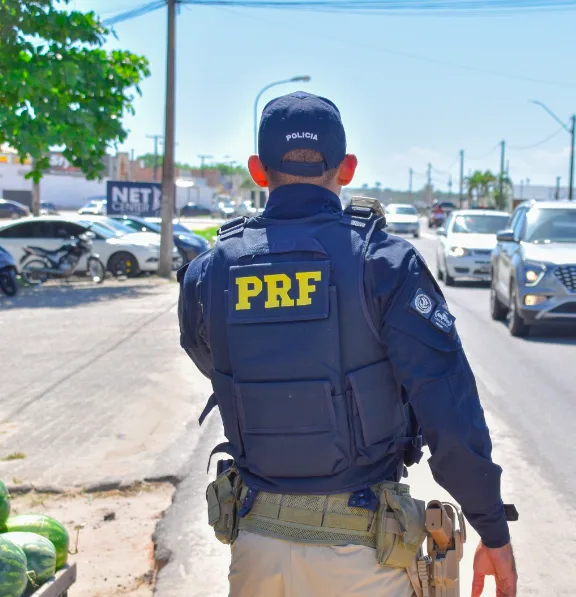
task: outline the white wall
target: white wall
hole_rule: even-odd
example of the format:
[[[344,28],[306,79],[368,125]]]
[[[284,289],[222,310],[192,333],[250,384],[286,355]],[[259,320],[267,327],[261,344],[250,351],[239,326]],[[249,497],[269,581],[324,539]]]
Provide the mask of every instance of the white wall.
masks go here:
[[[106,181],[89,181],[82,177],[64,175],[46,174],[40,182],[40,195],[42,201],[51,202],[59,208],[77,209],[86,203],[89,197],[106,196]],[[32,190],[32,181],[23,178],[30,169],[26,166],[15,164],[0,164],[0,198],[5,190]]]

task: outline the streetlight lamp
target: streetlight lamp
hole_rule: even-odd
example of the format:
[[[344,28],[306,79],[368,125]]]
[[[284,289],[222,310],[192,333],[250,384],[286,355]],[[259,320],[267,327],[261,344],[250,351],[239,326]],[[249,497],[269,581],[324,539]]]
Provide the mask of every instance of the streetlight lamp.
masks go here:
[[[532,99],[531,102],[541,107],[555,120],[571,135],[571,148],[570,167],[569,182],[568,197],[571,202],[573,199],[574,167],[575,153],[576,122],[576,115],[572,115],[571,120],[571,126],[569,127],[556,116],[544,103]]]
[[[309,76],[297,76],[290,79],[274,82],[267,85],[257,94],[254,104],[254,154],[257,154],[258,144],[258,126],[257,122],[258,118],[258,104],[259,100],[263,93],[272,87],[279,85],[296,82],[309,82],[312,78]]]

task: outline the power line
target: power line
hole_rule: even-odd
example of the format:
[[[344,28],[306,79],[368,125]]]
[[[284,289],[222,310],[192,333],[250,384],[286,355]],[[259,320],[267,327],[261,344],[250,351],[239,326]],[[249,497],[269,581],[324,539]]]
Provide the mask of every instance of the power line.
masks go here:
[[[166,0],[155,0],[155,1],[130,10],[104,20],[103,23],[106,26],[112,26],[121,22],[144,15],[160,8],[166,5]]]
[[[455,62],[442,60],[423,55],[403,51],[388,47],[376,46],[368,43],[330,35],[317,30],[310,29],[299,23],[298,30],[303,32],[307,32],[316,37],[321,37],[345,45],[358,47],[394,56],[404,57],[417,61],[460,69],[461,70],[508,79],[541,84],[552,85],[567,88],[576,88],[576,84],[560,81],[543,79],[484,68],[467,65]],[[221,10],[249,20],[257,21],[275,25],[279,25],[286,26],[285,22],[254,15],[224,7],[220,7]]]
[[[561,127],[553,133],[540,141],[536,143],[530,145],[520,146],[508,145],[508,148],[517,151],[522,151],[532,149],[540,146],[548,142],[554,138],[565,129]]]
[[[476,157],[470,157],[466,156],[469,161],[479,161],[485,159],[491,155],[493,154],[496,149],[500,148],[501,144],[499,141],[490,151],[483,155]]]

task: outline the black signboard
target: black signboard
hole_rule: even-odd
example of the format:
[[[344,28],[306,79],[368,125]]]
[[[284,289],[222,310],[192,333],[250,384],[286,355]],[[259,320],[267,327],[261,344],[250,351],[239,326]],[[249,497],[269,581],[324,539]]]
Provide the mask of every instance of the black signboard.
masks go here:
[[[107,215],[127,215],[145,217],[161,217],[161,203],[162,199],[161,184],[157,183],[139,182],[107,181]]]

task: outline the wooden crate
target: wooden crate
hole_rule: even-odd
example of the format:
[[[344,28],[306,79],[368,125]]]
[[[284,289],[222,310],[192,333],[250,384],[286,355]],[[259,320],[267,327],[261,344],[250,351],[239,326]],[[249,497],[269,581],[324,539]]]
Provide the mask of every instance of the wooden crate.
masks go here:
[[[54,578],[43,585],[36,591],[32,595],[31,597],[65,597],[68,590],[76,580],[77,571],[76,564],[70,564],[56,572],[56,574]]]

